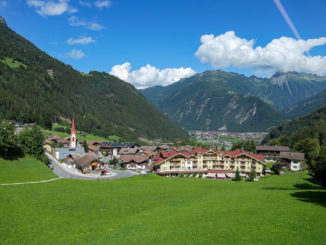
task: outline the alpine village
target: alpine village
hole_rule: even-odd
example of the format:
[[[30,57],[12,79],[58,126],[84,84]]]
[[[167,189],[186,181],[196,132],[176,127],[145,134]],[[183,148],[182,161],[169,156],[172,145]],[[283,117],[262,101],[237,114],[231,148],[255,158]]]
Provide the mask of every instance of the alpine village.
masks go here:
[[[315,30],[299,38],[288,14],[296,16],[295,11],[303,12],[307,3],[295,5],[289,1],[274,0],[252,4],[235,0],[216,3],[195,1],[187,7],[168,1],[163,4],[179,11],[180,15],[165,12],[162,1],[137,5],[130,1],[99,0],[95,1],[39,0],[14,1],[0,0],[0,141],[0,244],[326,244],[326,62],[325,37],[310,39],[310,35],[323,35]],[[145,18],[149,32],[161,35],[149,26],[169,17],[186,28],[179,20],[195,12],[207,21],[214,16],[213,10],[231,22],[231,16],[237,16],[242,26],[251,25],[247,18],[260,18],[255,11],[250,17],[236,14],[251,6],[267,12],[266,17],[277,19],[290,35],[292,30],[296,38],[277,33],[265,44],[253,40],[266,34],[239,32],[227,31],[215,24],[206,28],[216,34],[203,34],[200,40],[178,36],[167,21],[161,33],[200,45],[189,63],[194,68],[157,68],[140,59],[163,59],[167,55],[169,63],[188,62],[182,55],[188,45],[173,49],[176,54],[149,53],[129,42],[145,42],[146,34],[140,27],[141,19]],[[110,65],[122,62],[120,57],[135,62],[135,68],[128,62],[112,66],[111,71],[101,72],[91,70],[108,61]],[[128,19],[131,26],[127,27],[123,21],[115,27],[108,23],[113,20],[108,11]],[[77,47],[69,53],[63,54],[65,48],[57,42],[63,38],[67,39],[63,45]],[[124,33],[134,33],[138,27],[140,33],[131,41]],[[229,15],[221,9],[236,6],[237,11]],[[178,47],[180,40],[170,39],[170,45]],[[320,46],[320,52],[309,52],[313,46]],[[316,0],[321,9],[326,9],[325,2]],[[158,40],[154,37],[148,46],[153,48]],[[103,51],[88,49],[91,45],[101,47]],[[324,12],[320,12],[320,22],[326,21]],[[196,33],[178,29],[187,36]],[[130,20],[122,6],[135,18]],[[27,19],[35,25],[34,29],[26,24]],[[105,39],[107,34],[122,36]],[[310,6],[317,13],[308,18],[317,18],[319,12]],[[202,28],[200,20],[193,28]]]

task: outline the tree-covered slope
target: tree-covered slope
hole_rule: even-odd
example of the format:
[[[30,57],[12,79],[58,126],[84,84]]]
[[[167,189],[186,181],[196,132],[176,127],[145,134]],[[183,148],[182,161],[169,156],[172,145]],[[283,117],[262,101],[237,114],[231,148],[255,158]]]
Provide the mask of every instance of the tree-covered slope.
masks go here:
[[[113,134],[118,135],[127,139],[134,140],[140,137],[170,140],[180,138],[186,138],[187,134],[176,125],[153,105],[131,85],[117,78],[106,73],[94,72],[83,74],[75,70],[71,67],[49,56],[38,48],[3,24],[0,24],[0,118],[15,119],[26,121],[35,121],[39,123],[50,120],[56,122],[63,118],[71,118],[74,114],[77,128],[81,130],[105,137]]]
[[[283,136],[288,138],[289,142],[286,145],[292,146],[300,140],[306,138],[314,138],[321,142],[319,144],[326,144],[326,106],[324,106],[307,115],[300,117],[294,119],[288,122],[283,123],[276,127],[271,130],[264,140],[265,143],[270,140],[279,138]]]
[[[319,93],[314,96],[308,98],[297,103],[288,110],[286,114],[288,117],[293,118],[305,115],[325,105],[326,105],[326,90],[325,90],[320,93]]]
[[[216,130],[241,131],[263,131],[270,127],[278,124],[286,118],[273,109],[267,104],[258,98],[251,96],[245,96],[217,85],[213,82],[204,82],[189,84],[183,88],[169,94],[168,98],[165,99],[164,103],[160,104],[160,108],[169,115],[171,119],[181,126],[191,130]]]

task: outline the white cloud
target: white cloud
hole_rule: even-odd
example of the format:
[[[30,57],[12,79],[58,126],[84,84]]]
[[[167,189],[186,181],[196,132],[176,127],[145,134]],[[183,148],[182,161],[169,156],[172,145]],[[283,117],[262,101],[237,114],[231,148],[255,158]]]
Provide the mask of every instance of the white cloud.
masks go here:
[[[215,37],[212,35],[201,35],[201,44],[195,55],[203,63],[208,63],[215,68],[223,68],[231,66],[238,68],[252,68],[260,72],[268,71],[268,72],[277,70],[286,72],[287,71],[303,71],[321,74],[326,73],[326,56],[306,56],[304,51],[309,51],[314,47],[326,44],[326,37],[322,37],[317,39],[299,40],[287,37],[283,37],[273,40],[264,47],[259,46],[254,48],[255,40],[249,40],[237,37],[233,30]]]
[[[69,0],[46,1],[38,0],[27,0],[28,7],[29,6],[35,8],[36,12],[42,16],[50,16],[61,15],[66,12],[69,13],[74,13],[78,11],[78,10],[74,8],[69,5]]]
[[[79,3],[81,6],[88,7],[92,7],[92,4],[89,2],[80,0]]]
[[[0,6],[4,8],[7,6],[7,2],[5,1],[0,1]]]
[[[81,44],[85,45],[86,44],[93,43],[96,41],[91,37],[80,37],[76,39],[70,38],[68,39],[67,42],[69,45]]]
[[[161,70],[155,67],[148,64],[142,67],[138,70],[131,71],[131,64],[127,62],[120,65],[113,66],[111,69],[110,74],[119,77],[119,78],[132,84],[138,89],[145,88],[158,85],[166,86],[175,82],[183,78],[189,77],[197,73],[193,69],[180,67],[181,68],[167,68]]]
[[[70,52],[65,54],[64,58],[71,59],[80,59],[84,57],[85,55],[82,50],[78,50],[74,49]]]
[[[104,26],[101,25],[93,21],[87,21],[83,19],[79,19],[79,18],[75,16],[71,16],[69,19],[69,25],[74,26],[81,26],[87,29],[96,31],[104,29]]]
[[[108,0],[96,0],[98,1],[94,1],[96,2],[94,3],[96,7],[100,9],[105,8],[109,8],[111,6],[111,2]]]

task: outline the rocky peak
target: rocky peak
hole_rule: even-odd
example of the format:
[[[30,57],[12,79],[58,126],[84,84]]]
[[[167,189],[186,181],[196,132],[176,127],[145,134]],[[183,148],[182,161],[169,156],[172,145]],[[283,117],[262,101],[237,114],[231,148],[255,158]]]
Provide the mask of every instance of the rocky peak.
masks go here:
[[[1,15],[0,17],[0,23],[5,25],[6,27],[7,25],[7,24],[5,20]]]

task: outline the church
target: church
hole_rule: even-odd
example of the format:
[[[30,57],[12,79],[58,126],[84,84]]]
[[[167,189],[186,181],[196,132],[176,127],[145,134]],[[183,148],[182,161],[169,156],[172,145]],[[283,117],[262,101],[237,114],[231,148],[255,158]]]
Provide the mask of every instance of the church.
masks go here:
[[[70,142],[69,147],[63,148],[57,148],[56,151],[56,157],[58,160],[62,160],[71,154],[84,154],[85,152],[83,147],[80,147],[79,143],[77,141],[77,136],[75,126],[74,118],[73,117],[72,124],[71,133],[70,138],[69,136]],[[68,138],[67,139],[68,141]]]

